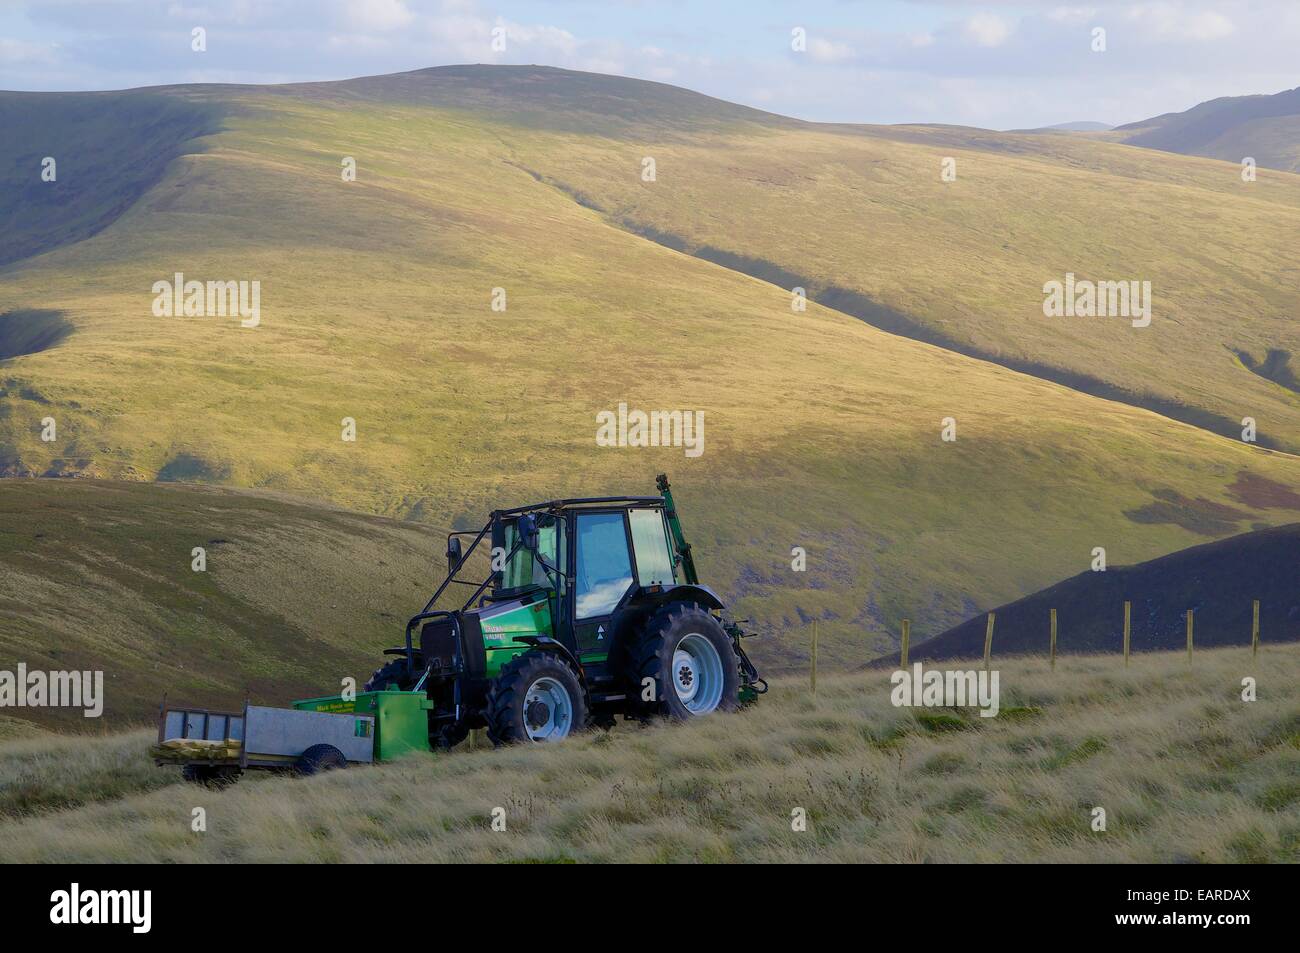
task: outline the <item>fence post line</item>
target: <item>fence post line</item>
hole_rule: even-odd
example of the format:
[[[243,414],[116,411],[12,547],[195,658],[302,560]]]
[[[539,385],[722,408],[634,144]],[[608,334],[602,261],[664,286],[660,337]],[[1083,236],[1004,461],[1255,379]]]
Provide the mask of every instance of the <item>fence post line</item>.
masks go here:
[[[989,671],[990,663],[992,640],[995,620],[995,612],[988,613],[984,651],[984,670]]]
[[[1050,667],[1054,671],[1056,663],[1057,641],[1057,610],[1051,607],[1050,612]]]
[[[1193,640],[1194,618],[1193,610],[1189,609],[1186,612],[1186,636],[1187,656],[1189,665],[1191,665],[1193,649]]]
[[[1123,652],[1125,668],[1129,666],[1130,648],[1131,618],[1131,602],[1126,600],[1124,604]]]
[[[910,620],[904,619],[902,623],[901,649],[900,664],[900,669],[906,669],[908,665],[909,648],[910,638]]]
[[[1257,656],[1260,638],[1260,600],[1253,600],[1253,607],[1252,638],[1252,658]]]

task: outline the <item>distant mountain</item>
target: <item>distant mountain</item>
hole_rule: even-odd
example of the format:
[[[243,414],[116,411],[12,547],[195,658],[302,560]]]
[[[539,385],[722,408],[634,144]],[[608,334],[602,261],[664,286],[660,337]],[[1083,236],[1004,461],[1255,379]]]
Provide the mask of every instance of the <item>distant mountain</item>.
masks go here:
[[[1044,654],[1048,649],[1051,608],[1058,610],[1058,654],[1122,651],[1123,602],[1132,602],[1131,651],[1177,650],[1185,647],[1187,609],[1194,610],[1194,644],[1209,646],[1249,645],[1254,598],[1261,601],[1261,640],[1268,643],[1300,641],[1300,523],[1251,532],[1188,549],[1133,566],[1113,567],[1103,572],[1087,571],[1025,598],[995,609],[994,654]],[[983,652],[987,617],[983,612],[936,637],[911,647],[909,661],[980,657]],[[874,664],[890,664],[898,658],[892,654]],[[1300,506],[1300,495],[1289,503]]]
[[[1087,132],[1108,131],[1114,128],[1111,124],[1093,121],[1072,121],[1020,131],[1035,132]]]
[[[1129,144],[1164,151],[1240,162],[1244,157],[1253,157],[1259,166],[1294,172],[1300,171],[1300,87],[1275,94],[1220,98],[1202,103],[1184,112],[1166,114],[1115,128],[1119,140]]]
[[[357,102],[415,105],[459,110],[524,127],[612,135],[644,136],[649,132],[697,133],[751,127],[797,129],[812,126],[804,121],[725,101],[680,87],[621,76],[575,71],[546,66],[479,65],[444,66],[344,80],[260,87],[266,91],[296,99],[313,100],[345,99]]]

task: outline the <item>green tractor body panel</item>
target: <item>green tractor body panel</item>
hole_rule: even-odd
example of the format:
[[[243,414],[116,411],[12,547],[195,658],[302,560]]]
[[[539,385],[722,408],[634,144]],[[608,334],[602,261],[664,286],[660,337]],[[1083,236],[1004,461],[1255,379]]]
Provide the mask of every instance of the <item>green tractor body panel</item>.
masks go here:
[[[374,716],[374,760],[387,761],[415,751],[428,752],[428,710],[432,705],[424,692],[385,691],[358,692],[351,702],[342,696],[330,696],[294,701],[292,707],[299,710],[325,712],[339,714],[356,713]]]
[[[489,606],[477,611],[486,657],[486,676],[491,679],[499,676],[502,666],[532,648],[528,643],[519,641],[519,637],[553,637],[553,630],[550,597],[527,604],[515,603]]]

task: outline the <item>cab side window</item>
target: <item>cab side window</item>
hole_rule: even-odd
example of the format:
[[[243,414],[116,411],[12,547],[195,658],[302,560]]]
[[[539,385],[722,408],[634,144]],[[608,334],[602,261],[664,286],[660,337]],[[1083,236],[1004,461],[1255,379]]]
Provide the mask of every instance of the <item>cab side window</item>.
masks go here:
[[[636,560],[638,580],[640,586],[669,585],[674,584],[673,560],[668,543],[667,532],[662,512],[657,509],[633,509],[628,512]]]

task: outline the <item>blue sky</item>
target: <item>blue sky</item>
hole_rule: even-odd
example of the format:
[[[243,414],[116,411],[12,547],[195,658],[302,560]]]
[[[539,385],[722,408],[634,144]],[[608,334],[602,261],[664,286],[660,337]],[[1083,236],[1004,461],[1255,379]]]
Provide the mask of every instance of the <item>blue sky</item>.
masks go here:
[[[1300,0],[803,0],[799,2],[682,2],[671,0],[100,0],[0,0],[0,88],[57,90],[121,88],[184,82],[260,83],[342,78],[455,63],[537,63],[665,81],[734,101],[808,119],[859,122],[945,122],[1008,129],[1084,119],[1117,123],[1182,109],[1217,96],[1276,92],[1300,84]],[[191,51],[192,28],[207,30],[207,51]],[[792,50],[792,29],[805,30],[806,49]],[[1105,29],[1106,50],[1093,51],[1093,30]],[[506,50],[491,48],[494,27],[504,31]]]

